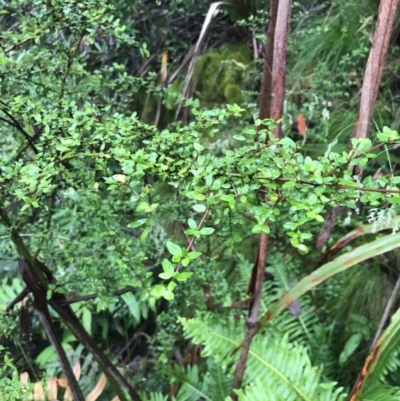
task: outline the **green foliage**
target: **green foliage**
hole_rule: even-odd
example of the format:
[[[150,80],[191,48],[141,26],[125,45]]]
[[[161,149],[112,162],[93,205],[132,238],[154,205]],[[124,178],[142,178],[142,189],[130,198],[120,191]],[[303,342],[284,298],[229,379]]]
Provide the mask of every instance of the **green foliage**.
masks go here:
[[[185,372],[178,370],[174,375],[175,380],[180,384],[180,389],[176,396],[176,401],[196,401],[200,397],[208,401],[217,400],[225,400],[230,393],[231,390],[232,380],[226,377],[220,364],[213,361],[210,357],[207,362],[207,370],[205,374],[201,376],[197,366],[189,366]]]
[[[23,385],[19,379],[18,371],[13,363],[12,359],[5,351],[4,347],[0,344],[0,354],[2,363],[0,367],[0,391],[3,400],[8,401],[19,401],[24,399],[24,392],[28,390],[30,386],[27,387]],[[10,370],[12,373],[9,377],[4,375],[9,372]]]
[[[250,50],[247,46],[239,45],[233,46],[223,45],[218,48],[211,50],[198,58],[196,62],[194,75],[196,82],[196,91],[200,93],[200,98],[205,106],[210,106],[219,105],[225,103],[240,103],[242,98],[241,94],[244,88],[241,84],[244,76],[244,72],[251,60]]]
[[[212,50],[206,49],[196,62],[193,99],[186,99],[185,123],[169,123],[182,88],[183,74],[166,89],[159,86],[160,53],[169,50],[168,72],[177,67],[197,35],[208,5],[174,0],[165,5],[158,2],[112,3],[91,0],[82,2],[3,2],[0,65],[2,96],[0,104],[1,205],[32,254],[47,265],[58,280],[50,289],[71,298],[88,295],[91,302],[76,302],[71,305],[87,331],[123,363],[148,400],[165,401],[171,381],[176,400],[229,400],[237,354],[231,352],[241,343],[244,311],[233,307],[245,301],[258,234],[269,234],[268,274],[274,278],[265,283],[261,309],[263,315],[278,301],[279,313],[253,342],[244,385],[238,392],[240,400],[343,400],[342,384],[349,385],[364,353],[387,297],[390,280],[382,274],[380,261],[351,277],[345,274],[317,288],[294,283],[312,271],[319,257],[312,242],[329,208],[338,205],[355,212],[358,198],[368,211],[373,234],[385,224],[396,232],[399,197],[395,167],[378,164],[387,174],[375,176],[380,151],[399,146],[398,132],[390,128],[386,112],[379,111],[383,127],[373,139],[354,140],[352,152],[325,143],[354,123],[357,87],[354,83],[361,76],[370,42],[365,32],[373,26],[370,9],[341,1],[332,5],[327,16],[318,14],[310,19],[296,7],[289,59],[290,71],[285,132],[300,111],[316,125],[310,128],[312,141],[324,144],[323,148],[305,149],[287,136],[277,140],[272,133],[277,123],[269,120],[261,122],[269,129],[261,130],[247,119],[256,107],[248,101],[261,76],[260,62],[252,62],[250,45],[234,40],[221,46],[210,33]],[[388,370],[395,376],[399,366],[397,336],[387,336],[373,378],[363,391],[363,395],[377,400],[397,396],[398,388],[388,385]],[[16,269],[17,250],[10,245],[10,228],[1,227],[0,254],[6,268],[0,287],[1,311],[21,292],[23,285]],[[344,270],[352,251],[362,253],[350,263],[396,248],[399,234],[383,237],[343,255],[320,271],[320,281]],[[98,374],[98,366],[65,327],[56,321],[57,331],[71,361],[84,358],[83,370],[88,378]],[[20,397],[21,386],[14,365],[23,368],[30,362],[5,357],[0,380],[0,392],[11,400]],[[38,347],[32,358],[32,370],[45,371],[47,376],[58,374],[60,368],[51,347],[42,344],[42,334],[32,316]],[[264,38],[265,13],[257,2],[238,2],[233,19],[244,16],[243,4],[255,15],[240,26],[248,28],[256,38]],[[188,340],[203,344],[206,363],[186,364]],[[16,312],[0,314],[2,336],[16,338]],[[145,122],[154,121],[160,98],[166,106],[161,129]],[[365,166],[363,181],[354,177],[350,168],[355,165]],[[287,291],[293,297],[290,311],[280,301]],[[221,11],[212,22],[216,24],[226,20],[227,13]],[[354,310],[366,315],[357,326],[354,321]],[[346,230],[340,221],[333,238]],[[186,337],[175,320],[180,315]],[[346,221],[360,225],[356,214]],[[82,378],[81,385],[90,386],[90,379]],[[336,305],[342,314],[332,313]],[[374,300],[379,289],[380,303]]]
[[[340,143],[346,144],[351,133],[357,116],[357,109],[359,102],[359,91],[370,46],[370,34],[374,29],[376,8],[372,2],[337,1],[330,4],[325,3],[325,7],[320,12],[315,14],[315,18],[309,18],[303,7],[295,8],[293,17],[295,26],[291,35],[291,44],[288,50],[288,97],[287,111],[294,122],[298,113],[302,113],[308,121],[307,141],[312,143],[310,147],[312,152],[316,153],[318,149],[311,146],[338,138]],[[376,107],[376,113],[377,117],[385,113],[384,107]]]
[[[386,329],[376,344],[374,349],[366,363],[366,368],[372,377],[364,383],[363,392],[370,388],[376,387],[377,382],[383,381],[386,374],[390,371],[396,370],[400,364],[398,356],[400,351],[399,337],[397,334],[400,329],[400,310],[397,310],[395,314],[392,317],[390,325]]]
[[[252,399],[257,394],[264,395],[259,399],[277,399],[296,400],[300,398],[306,400],[322,399],[327,400],[344,400],[345,396],[341,388],[335,388],[335,383],[328,383],[321,380],[322,370],[313,368],[311,364],[305,348],[295,343],[289,343],[287,335],[277,333],[266,333],[263,337],[259,336],[254,339],[249,354],[249,358],[245,376],[245,384],[251,384],[239,393],[243,400]],[[242,329],[237,329],[238,325],[232,322],[225,327],[215,323],[208,319],[180,319],[187,337],[192,338],[193,343],[200,343],[204,345],[203,356],[213,356],[229,373],[236,362],[238,355],[235,350],[239,345],[243,336]]]

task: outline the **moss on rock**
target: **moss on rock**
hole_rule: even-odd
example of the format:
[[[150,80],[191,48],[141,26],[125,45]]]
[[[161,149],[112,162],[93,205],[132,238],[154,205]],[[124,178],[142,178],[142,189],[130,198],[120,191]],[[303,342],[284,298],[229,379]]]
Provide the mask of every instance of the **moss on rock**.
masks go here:
[[[194,77],[197,82],[195,94],[202,102],[204,106],[211,106],[228,103],[240,103],[243,83],[244,72],[248,64],[252,61],[250,49],[246,46],[240,45],[231,46],[223,45],[218,48],[213,49],[198,58],[195,66]]]

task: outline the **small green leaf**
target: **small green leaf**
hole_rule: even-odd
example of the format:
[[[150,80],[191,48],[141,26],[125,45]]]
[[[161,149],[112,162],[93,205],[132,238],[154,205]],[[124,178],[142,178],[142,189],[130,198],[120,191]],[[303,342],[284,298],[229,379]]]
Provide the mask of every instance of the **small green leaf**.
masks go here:
[[[195,142],[193,145],[195,150],[199,152],[202,152],[204,149],[204,147],[198,143]]]
[[[309,252],[309,248],[305,245],[303,244],[299,244],[297,247],[297,248],[299,252],[299,253],[303,254],[307,254]]]
[[[150,227],[147,227],[143,232],[140,237],[140,242],[143,243],[145,242],[147,238],[150,231]]]
[[[182,257],[181,255],[173,255],[172,257],[172,261],[175,263],[181,262],[180,261]]]
[[[85,307],[83,310],[82,319],[82,323],[84,327],[89,334],[91,334],[92,330],[92,313],[89,309]]]
[[[169,280],[173,275],[171,275],[167,273],[163,272],[164,273],[160,273],[159,276],[160,278],[165,280]]]
[[[182,259],[182,262],[181,262],[184,267],[188,266],[189,262],[190,264],[190,259],[187,257],[186,257]]]
[[[354,333],[349,339],[346,343],[344,348],[339,357],[339,364],[342,365],[350,358],[358,347],[361,342],[362,338],[362,334],[360,333]]]
[[[163,271],[168,274],[172,276],[174,272],[174,267],[171,262],[167,259],[163,259],[162,263]]]
[[[159,204],[155,203],[151,205],[147,208],[146,212],[148,213],[151,213],[157,208]]]
[[[138,220],[137,220],[129,224],[128,225],[129,228],[135,228],[140,226],[146,223],[147,219],[140,219]]]
[[[166,290],[166,288],[164,285],[158,284],[159,285],[155,285],[150,291],[150,295],[155,298],[158,299],[162,297]]]
[[[193,260],[194,259],[198,258],[202,253],[203,252],[199,252],[195,251],[197,252],[189,252],[188,255],[189,259]]]
[[[197,229],[197,225],[196,223],[193,219],[189,218],[188,220],[188,224],[191,229]]]
[[[197,204],[192,206],[193,210],[194,210],[199,213],[201,213],[205,212],[206,208],[206,206],[201,204]]]
[[[286,189],[294,187],[296,184],[296,182],[294,181],[288,181],[286,182],[282,185],[283,190],[284,189]]]
[[[111,177],[116,181],[121,183],[125,183],[126,181],[126,176],[121,174],[116,174]]]
[[[193,275],[193,272],[181,272],[183,273],[178,272],[176,274],[175,272],[174,278],[178,281],[183,282],[181,281],[186,281],[189,277]]]
[[[174,242],[168,241],[166,243],[168,251],[173,255],[176,255],[181,256],[182,254],[182,249],[179,245],[172,243]]]
[[[251,232],[254,234],[258,234],[263,233],[268,234],[270,233],[270,229],[269,226],[261,223],[259,223],[253,227]]]
[[[129,293],[122,294],[121,297],[127,306],[132,316],[134,317],[135,321],[139,322],[141,317],[140,306],[135,296],[132,292],[127,292]]]
[[[173,292],[169,290],[165,290],[163,294],[162,295],[163,298],[167,300],[171,300],[174,299],[174,294]]]
[[[141,212],[145,211],[149,208],[149,204],[146,202],[142,202],[137,206],[136,211]]]
[[[201,201],[206,199],[206,196],[205,195],[200,193],[196,193],[194,196],[195,199]]]
[[[210,227],[205,227],[201,229],[200,232],[203,235],[208,235],[212,234],[215,230],[214,228]]]
[[[246,139],[247,138],[241,135],[233,135],[233,139],[240,141],[245,141]]]
[[[221,188],[222,182],[220,179],[216,179],[213,183],[212,185],[212,189],[217,190]]]

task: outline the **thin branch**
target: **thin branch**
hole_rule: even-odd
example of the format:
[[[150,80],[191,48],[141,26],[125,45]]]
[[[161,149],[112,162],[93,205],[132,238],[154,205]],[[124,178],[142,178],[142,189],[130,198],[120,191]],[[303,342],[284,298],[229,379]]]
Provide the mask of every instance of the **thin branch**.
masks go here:
[[[400,194],[400,190],[380,188],[363,187],[357,186],[349,186],[333,183],[327,183],[321,184],[314,182],[302,180],[295,180],[296,183],[314,186],[326,185],[334,188],[347,190],[348,189],[353,189],[361,191],[371,192],[386,193]],[[262,176],[254,177],[261,180],[278,181],[285,181],[283,182],[293,181],[293,179],[285,178],[278,178],[273,180],[269,177]],[[227,173],[226,175],[240,178],[244,178],[249,176],[233,173]]]
[[[72,298],[68,298],[60,302],[60,305],[64,306],[65,305],[69,305],[73,303],[79,302],[96,299],[100,295],[96,293],[92,294],[90,294],[82,296]],[[130,286],[125,287],[121,289],[113,291],[113,295],[118,296],[122,295],[129,292],[133,291],[134,287]]]
[[[15,305],[16,305],[20,302],[26,297],[27,297],[30,291],[29,291],[28,287],[26,287],[7,305],[6,309],[6,313],[7,312],[13,309]]]
[[[0,108],[0,109],[6,116],[10,118],[11,121],[8,120],[0,117],[0,120],[5,122],[12,126],[22,133],[25,138],[28,142],[35,154],[38,154],[38,151],[35,145],[31,136],[26,132],[18,121],[4,108]]]
[[[186,228],[184,224],[180,222],[181,223],[179,223],[181,227],[186,240],[188,244],[188,247],[191,244],[189,251],[197,252],[193,244],[192,245],[190,237],[186,234]],[[198,257],[197,259],[199,259]]]
[[[71,365],[61,344],[56,332],[52,318],[49,312],[46,294],[43,287],[38,283],[34,274],[27,261],[20,259],[18,263],[19,265],[19,270],[22,278],[33,295],[33,306],[40,320],[49,340],[55,351],[63,372],[67,379],[74,401],[85,401],[85,398],[76,378]]]
[[[4,53],[7,54],[11,51],[14,50],[19,47],[32,40],[32,38],[26,38],[20,42],[13,45],[6,49],[2,46],[1,46],[3,50]]]
[[[85,34],[84,30],[81,34],[79,39],[72,53],[73,54],[68,55],[68,60],[67,65],[62,78],[60,91],[59,96],[59,100],[61,101],[64,96],[65,84],[74,60],[79,49],[82,40]]]
[[[198,225],[197,230],[200,230],[209,212],[210,208],[208,206],[199,224]],[[195,236],[193,236],[188,245],[187,248],[188,252],[191,249],[195,240]],[[179,272],[180,269],[182,265],[182,262],[180,262],[177,267],[176,271]]]
[[[374,338],[371,344],[370,348],[370,352],[372,351],[382,333],[384,327],[388,318],[394,303],[395,303],[396,297],[399,290],[400,284],[400,273],[397,279],[397,280],[389,298],[384,311]]]

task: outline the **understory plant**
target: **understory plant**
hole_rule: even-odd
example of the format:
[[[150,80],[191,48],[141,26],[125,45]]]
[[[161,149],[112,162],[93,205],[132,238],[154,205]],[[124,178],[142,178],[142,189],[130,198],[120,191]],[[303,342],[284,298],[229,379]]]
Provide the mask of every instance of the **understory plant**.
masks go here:
[[[130,47],[145,65],[149,58],[147,45],[117,17],[116,7],[96,0],[80,2],[9,2],[3,6],[0,73],[3,94],[0,104],[0,172],[1,336],[11,355],[1,370],[0,389],[10,398],[23,399],[40,394],[21,382],[17,374],[28,371],[35,390],[62,373],[68,381],[63,399],[176,400],[343,400],[354,395],[349,378],[339,375],[346,363],[354,362],[350,377],[360,370],[356,391],[366,400],[399,396],[398,345],[399,315],[397,311],[369,352],[368,345],[376,324],[370,316],[339,316],[332,313],[354,269],[383,270],[376,257],[398,248],[399,179],[388,155],[378,174],[370,166],[400,143],[398,132],[384,125],[371,137],[352,138],[349,149],[337,152],[332,141],[321,153],[309,155],[302,145],[289,137],[275,134],[283,126],[280,118],[249,119],[251,106],[233,103],[209,109],[198,98],[185,99],[183,106],[188,123],[168,122],[164,128],[145,122],[135,106],[145,93],[162,97],[168,89],[151,74],[129,74],[130,61],[123,58]],[[236,363],[244,343],[246,314],[255,299],[246,288],[252,277],[252,265],[259,235],[269,236],[268,264],[262,279],[263,293],[242,384],[233,389]],[[325,257],[316,252],[313,242],[331,209],[337,207],[342,211],[338,230],[327,243]],[[359,333],[350,320],[365,322],[365,330]],[[367,210],[371,221],[367,226],[361,210]],[[374,234],[372,241],[362,238],[361,234]],[[365,170],[364,176],[354,173],[356,167]],[[239,60],[230,61],[237,68]]]

